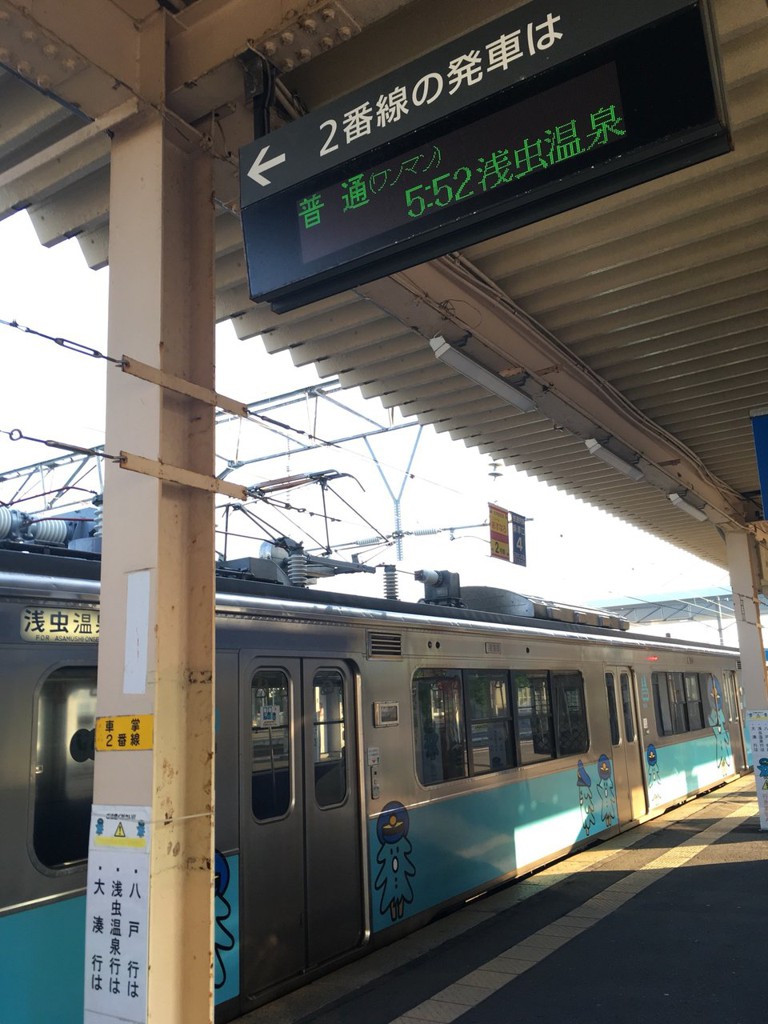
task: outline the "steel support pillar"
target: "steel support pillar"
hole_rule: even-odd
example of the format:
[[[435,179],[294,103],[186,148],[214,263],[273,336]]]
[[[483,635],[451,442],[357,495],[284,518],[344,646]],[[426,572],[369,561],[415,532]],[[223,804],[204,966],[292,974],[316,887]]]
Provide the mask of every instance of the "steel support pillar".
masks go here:
[[[92,826],[88,899],[97,883],[97,871],[108,854],[119,859],[122,840],[108,838],[121,832],[120,813],[129,821],[149,810],[149,821],[138,826],[146,859],[146,960],[133,967],[140,983],[126,1017],[117,1002],[110,1005],[106,970],[98,997],[88,991],[90,963],[86,963],[86,1023],[122,1019],[167,1024],[202,1024],[213,1020],[212,972],[213,918],[214,501],[211,493],[131,472],[110,463],[106,472],[102,577],[102,627],[99,653],[97,718],[125,715],[153,728],[152,749],[100,749],[98,721],[94,804],[102,825]],[[111,161],[109,354],[119,359],[123,354],[206,388],[214,388],[214,326],[212,160],[188,133],[152,108],[115,127]],[[112,453],[125,451],[211,477],[214,473],[214,407],[112,369],[108,379],[106,449]],[[121,981],[128,984],[127,928],[123,909]],[[126,845],[122,877],[137,863]],[[94,843],[108,841],[105,854],[94,853]]]

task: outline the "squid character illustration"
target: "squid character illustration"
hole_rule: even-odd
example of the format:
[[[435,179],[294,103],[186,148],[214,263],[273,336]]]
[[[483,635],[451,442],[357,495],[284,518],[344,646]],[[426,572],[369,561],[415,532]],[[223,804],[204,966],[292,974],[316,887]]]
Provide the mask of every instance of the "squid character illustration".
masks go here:
[[[648,744],[646,751],[646,758],[648,769],[648,787],[649,797],[651,805],[658,804],[661,800],[661,784],[660,773],[658,765],[658,755],[654,744]]]
[[[380,914],[388,914],[394,923],[403,917],[406,904],[413,902],[414,896],[411,880],[417,873],[410,856],[413,846],[408,838],[409,822],[408,812],[400,802],[392,801],[384,807],[377,821],[377,835],[380,844],[375,861],[381,866],[374,883],[375,890],[380,892]]]
[[[586,834],[589,835],[596,822],[594,811],[594,801],[591,787],[592,783],[591,778],[582,761],[579,759],[577,767],[577,783],[583,828]]]
[[[613,780],[611,763],[607,755],[603,754],[599,757],[597,764],[598,776],[597,789],[601,802],[601,817],[608,829],[618,820],[618,815],[615,789]]]
[[[226,968],[222,954],[233,949],[235,944],[235,938],[224,923],[231,915],[231,905],[226,897],[227,890],[230,882],[230,872],[229,865],[225,856],[216,849],[215,854],[215,901],[214,905],[215,923],[215,988],[221,988],[227,980]]]

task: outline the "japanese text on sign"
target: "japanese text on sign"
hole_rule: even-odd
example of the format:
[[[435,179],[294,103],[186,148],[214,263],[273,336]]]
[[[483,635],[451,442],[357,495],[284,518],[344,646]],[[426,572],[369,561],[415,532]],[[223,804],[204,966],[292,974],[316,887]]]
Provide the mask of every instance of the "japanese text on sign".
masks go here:
[[[88,1021],[117,1019],[142,1023],[146,1018],[148,944],[149,854],[149,807],[110,807],[93,805],[91,817],[86,905],[85,1006]]]
[[[97,718],[96,723],[95,745],[97,751],[134,750],[148,750],[153,748],[153,717],[150,713],[141,715],[107,716]]]
[[[760,815],[760,826],[763,831],[768,830],[768,710],[748,710],[746,713],[756,785],[758,803]]]
[[[301,249],[305,262],[321,258],[339,246],[336,240],[341,227],[346,246],[354,244],[371,235],[374,228],[387,230],[442,212],[448,213],[469,199],[469,206],[501,188],[496,200],[534,186],[542,172],[559,173],[564,163],[623,139],[627,132],[617,96],[618,87],[610,75],[600,73],[592,78],[605,84],[606,93],[591,110],[578,111],[574,100],[563,119],[552,123],[532,120],[518,137],[520,123],[500,132],[504,114],[490,115],[442,139],[440,145],[433,144],[409,152],[390,163],[377,166],[367,173],[356,173],[345,180],[300,198],[295,206],[301,229]],[[322,233],[317,230],[321,225],[329,229]]]
[[[525,529],[526,517],[511,512],[512,532],[512,559],[514,564],[523,566],[527,566]]]
[[[495,72],[504,73],[518,61],[548,50],[557,44],[564,36],[559,29],[560,16],[549,12],[541,23],[529,22],[524,26],[502,34],[484,46],[485,53],[476,48],[457,55],[444,66],[423,74],[414,84],[401,83],[385,94],[381,94],[374,100],[366,101],[343,114],[341,120],[341,131],[337,119],[327,119],[319,128],[327,133],[319,153],[324,156],[364,136],[375,135],[376,130],[407,118],[414,109],[434,104],[444,92],[449,96],[478,85],[486,75]],[[374,137],[370,146],[377,145]]]
[[[73,608],[25,607],[21,614],[20,633],[23,640],[34,642],[93,642],[99,639],[100,620],[99,611]]]
[[[489,503],[489,517],[491,552],[491,556],[509,561],[510,556],[509,539],[509,514],[507,510]]]

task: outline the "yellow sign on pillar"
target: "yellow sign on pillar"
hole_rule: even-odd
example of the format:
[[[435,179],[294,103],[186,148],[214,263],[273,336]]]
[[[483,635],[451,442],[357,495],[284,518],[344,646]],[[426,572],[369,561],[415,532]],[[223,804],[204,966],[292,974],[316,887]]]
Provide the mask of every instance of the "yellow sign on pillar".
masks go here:
[[[135,715],[109,716],[97,717],[96,726],[95,746],[97,751],[140,750],[148,750],[153,748],[153,715],[149,714]]]

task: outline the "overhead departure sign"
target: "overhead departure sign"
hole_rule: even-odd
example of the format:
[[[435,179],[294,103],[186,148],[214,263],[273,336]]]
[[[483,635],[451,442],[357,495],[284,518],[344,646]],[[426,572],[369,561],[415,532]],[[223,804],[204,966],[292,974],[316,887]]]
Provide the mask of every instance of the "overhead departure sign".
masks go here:
[[[571,4],[561,12],[537,0],[360,91],[248,146],[241,151],[241,202],[251,296],[284,310],[389,273],[727,150],[729,142],[715,90],[702,4],[677,0],[658,0],[636,5]]]

